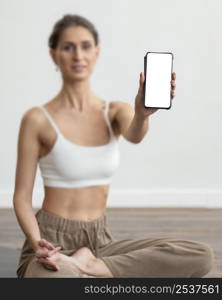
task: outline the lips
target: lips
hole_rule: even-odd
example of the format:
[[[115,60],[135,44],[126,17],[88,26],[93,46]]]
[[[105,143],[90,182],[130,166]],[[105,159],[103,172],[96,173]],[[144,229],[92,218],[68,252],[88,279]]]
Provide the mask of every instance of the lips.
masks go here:
[[[73,68],[78,67],[87,67],[84,65],[74,65],[72,66]]]
[[[83,65],[75,65],[71,67],[73,70],[77,71],[81,71],[87,66]]]

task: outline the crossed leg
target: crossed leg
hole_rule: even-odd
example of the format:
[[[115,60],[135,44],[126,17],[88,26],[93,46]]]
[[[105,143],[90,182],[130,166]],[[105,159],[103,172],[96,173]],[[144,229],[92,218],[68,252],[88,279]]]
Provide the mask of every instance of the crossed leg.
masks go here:
[[[38,259],[34,258],[29,264],[24,277],[46,277],[50,278],[61,277],[76,277],[80,278],[85,277],[114,277],[104,262],[100,259],[95,257],[89,248],[84,247],[79,249],[73,254],[69,256],[58,252],[54,254],[50,257],[46,259]]]
[[[195,277],[202,277],[208,273],[212,267],[214,256],[213,249],[205,243],[189,240],[185,240],[166,238],[158,238],[160,239],[122,240],[117,240],[113,241],[104,247],[100,248],[98,257],[107,265],[114,277]]]
[[[114,241],[110,242],[105,246],[99,249],[99,254],[96,258],[88,247],[81,248],[71,255],[68,256],[61,253],[57,253],[47,259],[52,265],[58,265],[58,271],[47,270],[34,258],[28,266],[24,277],[176,277],[202,277],[210,271],[213,263],[214,254],[212,248],[205,243],[188,240],[184,240],[165,238],[163,239],[124,240]]]

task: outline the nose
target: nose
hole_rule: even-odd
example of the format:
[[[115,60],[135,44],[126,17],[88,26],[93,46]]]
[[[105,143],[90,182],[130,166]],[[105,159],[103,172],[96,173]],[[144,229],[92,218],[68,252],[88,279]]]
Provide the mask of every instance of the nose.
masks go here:
[[[75,51],[74,52],[73,58],[79,60],[83,57],[83,53],[81,48],[80,47],[76,47]]]

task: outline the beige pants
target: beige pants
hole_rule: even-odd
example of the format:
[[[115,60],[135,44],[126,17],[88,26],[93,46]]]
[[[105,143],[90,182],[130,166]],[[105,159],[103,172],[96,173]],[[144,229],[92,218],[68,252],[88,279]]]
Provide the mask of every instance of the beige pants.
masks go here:
[[[107,227],[106,215],[92,221],[88,221],[68,220],[40,209],[36,215],[42,237],[50,242],[55,246],[62,246],[61,253],[70,255],[83,246],[90,248],[94,255],[102,260],[107,266],[112,273],[114,277],[154,277],[169,277],[173,278],[182,277],[202,277],[209,272],[212,267],[214,260],[214,253],[211,247],[202,242],[187,240],[167,238],[149,238],[137,240],[128,239],[122,240],[116,240]],[[41,264],[37,262],[33,251],[26,238],[23,246],[17,271],[18,278],[29,277],[79,277],[69,266],[64,266],[58,271],[52,271],[47,269]]]

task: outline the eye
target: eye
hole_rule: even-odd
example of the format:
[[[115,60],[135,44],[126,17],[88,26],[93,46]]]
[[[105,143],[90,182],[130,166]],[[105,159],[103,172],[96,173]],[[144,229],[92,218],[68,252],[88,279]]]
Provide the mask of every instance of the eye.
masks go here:
[[[75,47],[73,45],[69,44],[70,45],[66,45],[64,48],[64,50],[68,50],[69,52],[70,48],[72,51]],[[82,44],[82,49],[86,50],[90,48],[91,48],[91,44],[84,44],[83,46]]]
[[[72,46],[73,49],[73,46],[72,45],[68,45],[64,47],[65,50],[69,50]]]
[[[84,47],[82,48],[87,49],[91,47],[91,45],[90,44],[86,44],[82,46]]]

